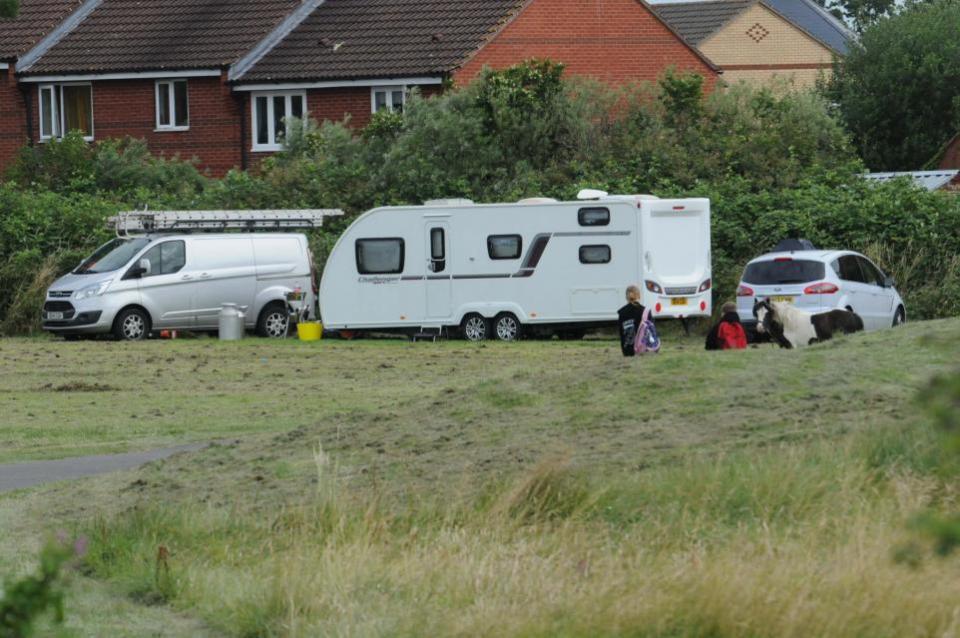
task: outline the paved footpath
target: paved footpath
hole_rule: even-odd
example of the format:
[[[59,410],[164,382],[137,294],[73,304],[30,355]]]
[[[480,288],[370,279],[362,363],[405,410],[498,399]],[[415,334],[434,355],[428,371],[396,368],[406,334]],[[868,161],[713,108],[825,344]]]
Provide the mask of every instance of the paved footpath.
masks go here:
[[[45,483],[75,479],[135,468],[146,463],[166,458],[178,452],[201,450],[208,443],[199,443],[159,449],[149,451],[110,455],[99,455],[44,461],[36,461],[8,464],[0,464],[0,493],[38,485]]]

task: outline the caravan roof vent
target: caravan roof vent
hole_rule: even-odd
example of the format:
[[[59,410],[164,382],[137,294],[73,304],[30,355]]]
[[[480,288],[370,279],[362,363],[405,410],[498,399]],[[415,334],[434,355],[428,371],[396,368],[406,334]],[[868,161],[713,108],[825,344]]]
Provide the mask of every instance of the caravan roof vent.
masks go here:
[[[434,199],[425,201],[423,206],[461,207],[459,206],[471,206],[475,204],[472,200],[464,198],[447,198],[443,199]]]
[[[608,192],[600,190],[592,189],[583,189],[578,193],[577,198],[579,200],[590,200],[601,199],[608,196]]]
[[[810,240],[795,238],[781,240],[775,247],[772,252],[788,252],[803,251],[818,250]]]

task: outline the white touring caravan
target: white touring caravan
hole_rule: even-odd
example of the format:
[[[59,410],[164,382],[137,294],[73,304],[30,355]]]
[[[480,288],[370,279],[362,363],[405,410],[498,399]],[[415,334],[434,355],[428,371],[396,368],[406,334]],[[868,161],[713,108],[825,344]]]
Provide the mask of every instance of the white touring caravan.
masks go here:
[[[642,302],[660,319],[711,316],[710,202],[706,199],[662,199],[643,195],[617,196],[598,191],[582,191],[576,203],[539,198],[504,204],[475,204],[468,200],[435,200],[419,206],[377,208],[358,217],[337,242],[326,263],[320,289],[320,309],[325,328],[342,331],[379,330],[438,335],[448,328],[458,328],[468,340],[515,340],[523,334],[577,338],[588,328],[614,325],[627,285],[638,284],[643,292]]]

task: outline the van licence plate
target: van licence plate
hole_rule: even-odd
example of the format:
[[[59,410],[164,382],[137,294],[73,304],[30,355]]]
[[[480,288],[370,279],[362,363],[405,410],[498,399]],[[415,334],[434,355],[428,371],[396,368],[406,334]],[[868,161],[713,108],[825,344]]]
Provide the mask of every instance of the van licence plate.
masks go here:
[[[688,302],[687,298],[683,297],[678,297],[676,298],[671,298],[671,306],[686,306]]]
[[[64,317],[64,313],[62,312],[48,312],[46,317],[50,320],[62,320]]]
[[[772,302],[783,303],[788,303],[792,304],[794,301],[794,297],[790,296],[774,296],[770,298]]]

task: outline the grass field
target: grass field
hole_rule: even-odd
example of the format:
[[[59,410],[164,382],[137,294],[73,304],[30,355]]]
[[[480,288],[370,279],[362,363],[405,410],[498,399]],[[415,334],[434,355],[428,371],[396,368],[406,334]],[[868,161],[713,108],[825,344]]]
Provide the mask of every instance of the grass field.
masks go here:
[[[897,562],[893,555],[917,541],[908,523],[921,509],[955,507],[956,481],[942,472],[940,441],[913,397],[928,378],[960,362],[960,320],[913,324],[899,331],[842,339],[800,352],[763,348],[731,353],[703,353],[700,341],[670,339],[659,357],[625,361],[612,341],[470,345],[367,341],[314,344],[201,340],[131,344],[1,340],[0,459],[46,458],[153,447],[187,441],[218,441],[213,446],[128,473],[0,497],[0,568],[23,568],[26,541],[59,524],[91,537],[87,568],[99,593],[130,614],[131,634],[192,635],[202,631],[244,636],[380,635],[891,636],[957,635],[957,559]],[[79,634],[104,634],[107,621],[89,592],[76,592]],[[161,544],[171,557],[158,563]]]

